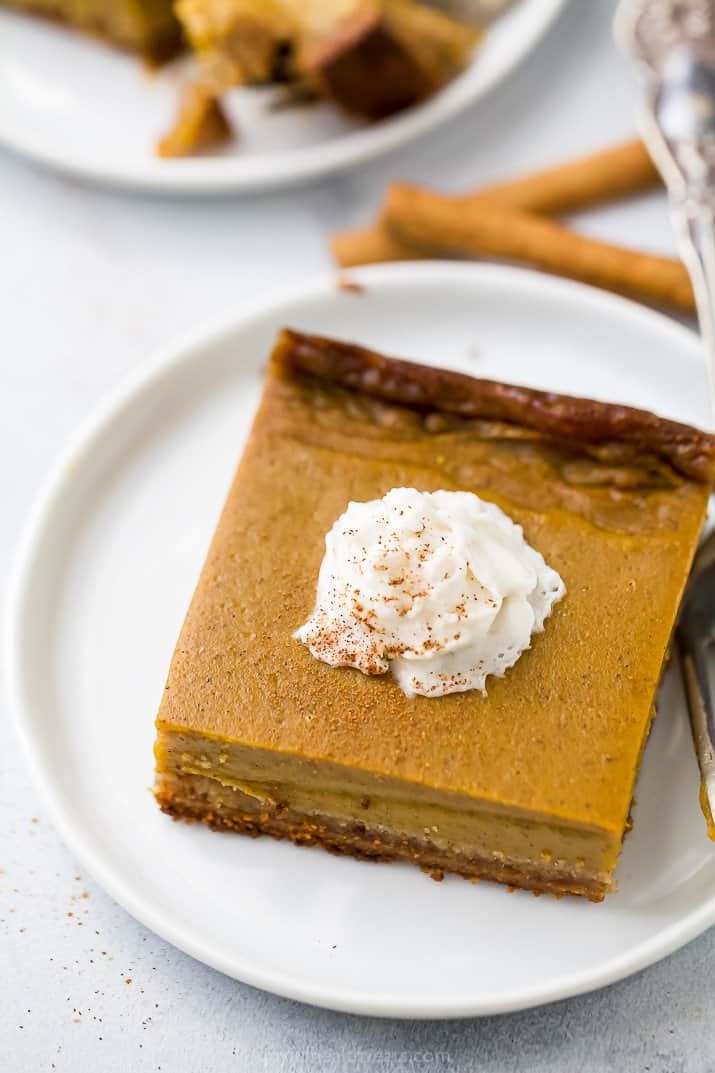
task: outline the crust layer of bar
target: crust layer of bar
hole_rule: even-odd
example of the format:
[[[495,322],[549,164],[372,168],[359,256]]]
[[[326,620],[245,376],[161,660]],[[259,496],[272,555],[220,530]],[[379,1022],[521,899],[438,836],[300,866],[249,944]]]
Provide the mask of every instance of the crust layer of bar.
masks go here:
[[[437,847],[427,839],[417,839],[364,823],[338,822],[332,817],[300,812],[286,805],[262,802],[214,779],[190,774],[160,774],[156,782],[155,795],[161,810],[176,819],[201,822],[215,830],[229,831],[255,837],[266,835],[302,846],[319,846],[335,854],[373,861],[403,861],[418,865],[438,879],[444,873],[453,873],[471,879],[484,879],[538,893],[581,895],[595,902],[601,901],[612,886],[607,875],[588,875],[581,871],[559,871],[544,864],[539,868],[534,862],[512,861],[496,857],[468,857]]]

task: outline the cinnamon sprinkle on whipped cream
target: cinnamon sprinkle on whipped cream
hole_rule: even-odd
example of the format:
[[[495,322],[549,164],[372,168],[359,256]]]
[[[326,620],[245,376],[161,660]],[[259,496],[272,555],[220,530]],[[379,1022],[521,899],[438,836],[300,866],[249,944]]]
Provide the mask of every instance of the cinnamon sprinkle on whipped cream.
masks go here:
[[[334,667],[353,667],[368,675],[392,674],[405,695],[433,697],[474,689],[485,693],[488,675],[502,676],[530,646],[532,633],[542,631],[554,605],[566,594],[563,580],[525,540],[521,529],[500,508],[467,491],[423,493],[411,488],[394,488],[378,501],[352,502],[326,535],[314,613],[294,636],[306,645],[314,657]]]

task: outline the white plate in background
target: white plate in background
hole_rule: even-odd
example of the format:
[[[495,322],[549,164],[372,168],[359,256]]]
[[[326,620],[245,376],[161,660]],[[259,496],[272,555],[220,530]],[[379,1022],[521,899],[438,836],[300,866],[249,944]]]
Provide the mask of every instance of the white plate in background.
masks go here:
[[[576,898],[538,898],[485,882],[475,886],[455,876],[436,884],[411,865],[358,862],[264,838],[255,840],[172,822],[158,810],[151,795],[153,722],[176,637],[254,413],[270,343],[282,324],[359,341],[391,353],[496,378],[654,408],[664,415],[705,425],[708,419],[706,376],[697,338],[684,327],[637,305],[586,287],[517,269],[481,265],[427,264],[372,267],[351,273],[366,289],[361,293],[339,290],[332,275],[235,311],[221,323],[174,344],[145,366],[104,404],[57,464],[29,522],[11,586],[7,638],[7,665],[11,704],[32,770],[45,793],[52,818],[72,852],[118,902],[165,939],[226,974],[282,995],[345,1011],[404,1017],[453,1017],[514,1010],[576,994],[622,978],[678,948],[715,920],[715,857],[698,804],[698,776],[677,667],[667,672],[636,795],[635,821],[617,872],[619,890],[598,906]]]
[[[151,74],[136,60],[55,24],[5,10],[0,10],[0,143],[41,163],[87,179],[131,188],[190,193],[262,190],[297,184],[352,166],[393,149],[433,129],[485,95],[533,49],[566,0],[519,0],[491,26],[467,70],[427,101],[387,120],[371,124],[345,118],[329,103],[271,113],[268,107],[274,90],[238,89],[227,96],[228,108],[241,137],[218,155],[163,161],[154,154],[157,140],[171,125],[186,64],[181,60]]]

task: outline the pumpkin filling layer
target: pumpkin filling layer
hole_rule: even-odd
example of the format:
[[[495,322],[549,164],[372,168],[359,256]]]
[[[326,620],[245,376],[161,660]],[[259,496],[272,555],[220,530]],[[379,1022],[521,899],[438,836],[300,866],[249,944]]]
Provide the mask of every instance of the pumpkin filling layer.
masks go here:
[[[538,816],[507,810],[490,802],[471,800],[418,785],[409,786],[362,772],[348,772],[331,763],[322,764],[183,733],[164,732],[157,748],[158,766],[166,772],[158,775],[156,793],[162,808],[175,815],[203,820],[215,828],[254,834],[264,833],[363,857],[413,860],[427,868],[530,885],[535,890],[564,890],[600,898],[609,887],[609,876],[620,851],[621,835],[583,826],[548,823]]]

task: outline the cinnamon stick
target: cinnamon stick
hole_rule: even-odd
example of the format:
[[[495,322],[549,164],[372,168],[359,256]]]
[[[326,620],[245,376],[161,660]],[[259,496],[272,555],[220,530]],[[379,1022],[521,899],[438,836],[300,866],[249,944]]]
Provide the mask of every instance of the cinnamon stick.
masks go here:
[[[467,197],[467,201],[486,196],[497,200],[502,204],[545,215],[562,215],[637,194],[659,185],[661,181],[659,174],[641,140],[633,140],[616,146],[511,180],[487,186]]]
[[[378,222],[371,226],[337,233],[332,236],[331,241],[332,252],[337,265],[341,268],[355,267],[360,265],[405,260],[416,260],[430,256],[409,242],[389,232],[382,223]]]
[[[469,204],[487,198],[512,207],[549,215],[563,215],[643,192],[656,186],[661,180],[641,140],[632,141],[514,179],[496,183],[451,199],[460,204]],[[334,255],[339,265],[346,267],[367,263],[418,258],[426,254],[387,231],[378,223],[370,227],[337,233],[332,241]]]
[[[390,188],[382,219],[389,233],[419,249],[424,254],[491,258],[533,266],[550,273],[574,279],[652,304],[691,314],[695,311],[693,292],[687,272],[680,261],[625,249],[582,236],[547,218],[489,201],[457,202],[414,186],[403,184]]]

